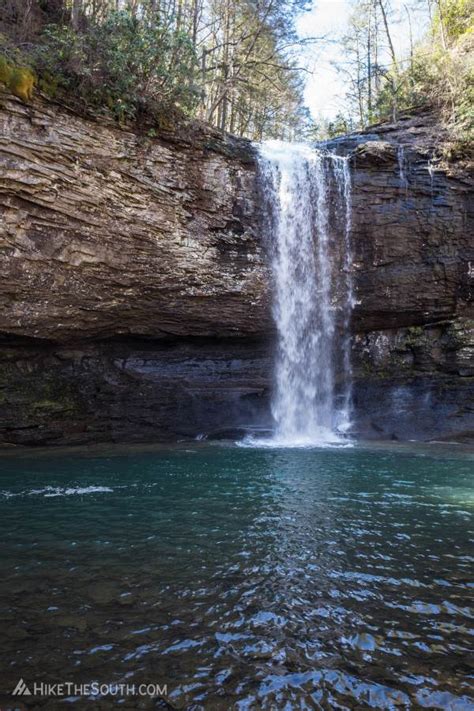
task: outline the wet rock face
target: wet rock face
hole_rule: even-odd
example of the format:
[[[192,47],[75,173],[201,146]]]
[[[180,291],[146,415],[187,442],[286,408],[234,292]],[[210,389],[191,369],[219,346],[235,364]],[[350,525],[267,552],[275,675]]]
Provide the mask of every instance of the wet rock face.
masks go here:
[[[355,428],[362,436],[391,437],[402,439],[461,438],[474,436],[474,328],[472,300],[474,285],[474,264],[472,177],[453,166],[449,173],[433,160],[440,130],[428,115],[379,128],[373,135],[361,135],[356,145],[340,143],[340,150],[351,154],[353,182],[353,231],[352,235],[355,289],[357,300],[353,315],[353,360],[355,379]]]
[[[469,199],[472,183],[464,176],[450,178],[430,164],[426,157],[407,147],[400,157],[392,144],[381,143],[376,154],[372,144],[361,145],[352,158],[354,187],[353,238],[356,287],[358,300],[354,313],[354,330],[363,331],[420,324],[451,318],[465,310],[472,295],[473,282],[470,264],[473,258],[472,227]]]
[[[354,336],[353,355],[355,374],[355,428],[362,436],[385,437],[396,439],[443,439],[474,440],[474,320],[464,315],[456,319],[429,324],[361,333]]]
[[[269,426],[269,396],[272,379],[272,323],[270,309],[270,277],[259,217],[255,154],[247,142],[223,137],[207,128],[152,138],[79,117],[53,105],[26,106],[11,97],[0,96],[0,136],[0,444],[61,444],[103,441],[141,441],[221,432],[253,424]],[[408,438],[457,437],[474,431],[472,408],[474,347],[471,309],[474,258],[468,196],[473,185],[465,174],[430,167],[435,132],[428,116],[337,143],[338,149],[351,155],[353,182],[353,271],[357,303],[352,318],[357,432],[363,436]]]
[[[150,342],[126,339],[113,342],[94,342],[59,346],[51,344],[40,347],[34,343],[11,344],[0,349],[0,432],[4,443],[27,444],[82,444],[90,442],[122,442],[157,441],[208,434],[219,437],[229,430],[268,420],[268,372],[270,360],[268,345],[245,339],[224,340],[204,339]]]

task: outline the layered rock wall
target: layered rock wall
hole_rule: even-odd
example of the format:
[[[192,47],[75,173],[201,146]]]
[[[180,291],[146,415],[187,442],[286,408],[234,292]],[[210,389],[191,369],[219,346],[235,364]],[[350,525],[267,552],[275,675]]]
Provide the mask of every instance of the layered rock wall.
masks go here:
[[[166,439],[227,431],[231,428],[271,424],[268,405],[272,379],[271,357],[273,333],[270,304],[271,281],[260,227],[255,154],[248,142],[223,137],[209,129],[196,127],[156,138],[78,116],[61,107],[39,101],[30,107],[7,95],[0,96],[0,444],[55,444]],[[353,272],[357,304],[353,316],[353,357],[355,380],[355,430],[363,436],[414,438],[466,437],[473,428],[472,240],[471,181],[465,173],[443,169],[433,163],[435,128],[426,116],[338,143],[331,147],[350,155],[353,179]]]
[[[0,185],[2,280],[0,295],[0,332],[61,342],[132,334],[155,338],[173,336],[248,336],[261,332],[268,323],[266,288],[268,280],[262,250],[255,229],[254,156],[247,142],[221,138],[218,134],[198,130],[171,143],[84,119],[50,105],[41,104],[31,107],[3,95],[0,121],[1,181]]]
[[[210,129],[195,127],[159,139],[78,116],[61,107],[39,102],[29,107],[9,95],[0,98],[0,443],[44,444],[165,439],[214,430],[253,420],[261,412],[268,383],[268,346],[261,341],[271,330],[268,302],[268,270],[257,227],[254,153],[248,142],[225,138]]]
[[[474,261],[472,175],[455,165],[448,166],[436,159],[443,132],[428,114],[377,128],[373,133],[359,135],[355,144],[348,139],[340,141],[341,149],[351,155],[353,182],[353,255],[357,302],[353,314],[356,424],[362,435],[415,439],[472,438],[474,434],[474,323],[473,319]]]

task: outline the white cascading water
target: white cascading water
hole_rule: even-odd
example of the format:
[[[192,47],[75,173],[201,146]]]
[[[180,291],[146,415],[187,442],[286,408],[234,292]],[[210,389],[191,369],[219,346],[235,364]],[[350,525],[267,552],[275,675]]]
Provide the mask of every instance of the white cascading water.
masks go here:
[[[275,369],[275,389],[272,404],[272,412],[276,427],[273,443],[291,446],[339,442],[350,427],[351,408],[350,317],[353,301],[350,271],[351,187],[349,164],[346,158],[317,150],[305,145],[270,141],[261,145],[259,162],[265,217],[265,229],[270,246],[274,283],[274,316],[277,332],[277,349]]]

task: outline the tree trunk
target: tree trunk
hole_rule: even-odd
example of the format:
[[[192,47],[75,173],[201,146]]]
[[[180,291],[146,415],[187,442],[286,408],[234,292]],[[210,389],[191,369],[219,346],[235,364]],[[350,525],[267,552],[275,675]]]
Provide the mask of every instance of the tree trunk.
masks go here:
[[[390,31],[387,17],[385,8],[383,2],[383,0],[379,0],[379,6],[381,10],[382,16],[383,21],[386,35],[389,46],[391,57],[394,67],[398,74],[398,65],[395,51]]]
[[[82,5],[82,0],[73,0],[72,4],[71,13],[71,24],[74,30],[77,31],[79,30],[80,21]]]

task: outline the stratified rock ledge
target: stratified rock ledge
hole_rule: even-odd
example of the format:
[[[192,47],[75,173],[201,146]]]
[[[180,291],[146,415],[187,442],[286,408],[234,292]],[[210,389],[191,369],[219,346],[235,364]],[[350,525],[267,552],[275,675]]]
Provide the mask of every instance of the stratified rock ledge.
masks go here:
[[[227,137],[199,125],[155,138],[77,115],[64,108],[38,99],[31,107],[6,94],[0,95],[0,445],[31,445],[170,440],[255,426],[270,427],[269,396],[272,384],[273,325],[271,315],[271,280],[266,253],[267,237],[261,234],[255,148],[246,141]],[[454,166],[443,167],[433,159],[439,129],[430,114],[336,141],[332,147],[350,156],[353,180],[353,271],[357,303],[353,314],[354,432],[361,437],[412,439],[469,439],[474,433],[474,345],[472,299],[474,260],[472,241],[472,178]]]

